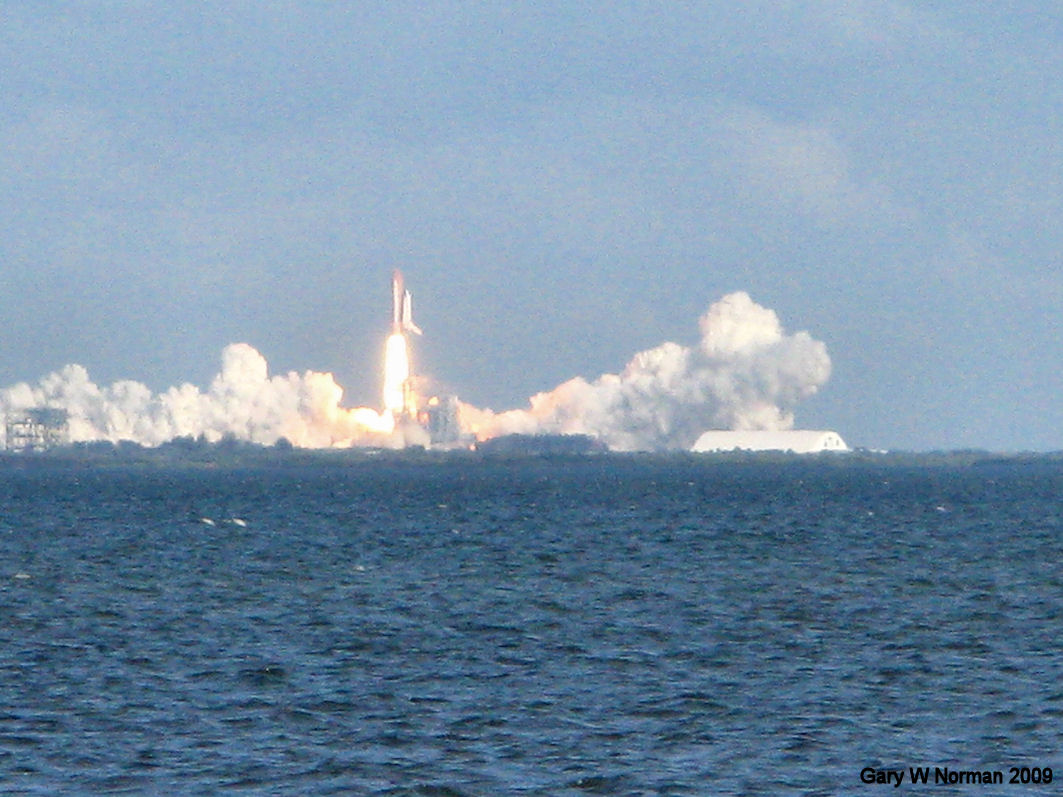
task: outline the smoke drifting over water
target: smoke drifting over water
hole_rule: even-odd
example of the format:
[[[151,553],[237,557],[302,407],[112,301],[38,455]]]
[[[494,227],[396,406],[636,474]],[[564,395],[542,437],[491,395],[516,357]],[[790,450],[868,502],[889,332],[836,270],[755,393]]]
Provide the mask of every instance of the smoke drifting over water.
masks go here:
[[[591,382],[579,377],[531,398],[529,408],[499,413],[461,404],[461,425],[480,440],[508,433],[579,433],[593,435],[615,450],[687,449],[705,429],[789,429],[793,424],[793,405],[816,392],[831,374],[826,346],[803,332],[786,335],[775,313],[754,303],[746,293],[733,293],[716,302],[700,319],[701,341],[692,348],[669,342],[636,355],[620,374],[605,374]],[[136,381],[121,381],[105,387],[94,385],[84,367],[71,364],[31,385],[22,383],[0,391],[0,414],[5,419],[34,408],[53,407],[68,412],[70,442],[127,440],[151,447],[179,437],[201,437],[213,442],[228,437],[270,446],[283,438],[300,447],[402,446],[428,443],[422,428],[397,423],[392,412],[341,407],[343,392],[330,373],[309,372],[270,376],[265,358],[251,346],[241,343],[224,348],[221,369],[206,391],[187,383],[158,394]]]
[[[688,449],[706,429],[780,430],[793,428],[793,405],[815,393],[829,378],[831,365],[825,345],[803,332],[787,336],[774,312],[755,303],[745,292],[736,292],[717,301],[700,319],[701,340],[697,346],[687,347],[669,342],[637,354],[620,374],[604,374],[591,383],[577,376],[551,391],[531,397],[530,408],[497,414],[463,405],[463,418],[481,439],[509,433],[582,433],[597,437],[614,450]]]

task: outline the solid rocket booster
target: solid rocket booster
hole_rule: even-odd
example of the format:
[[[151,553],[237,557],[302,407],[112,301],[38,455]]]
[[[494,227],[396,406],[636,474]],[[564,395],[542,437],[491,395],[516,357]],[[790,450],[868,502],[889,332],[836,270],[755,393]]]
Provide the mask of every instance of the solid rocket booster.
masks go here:
[[[410,292],[404,288],[404,282],[400,270],[394,270],[392,279],[393,309],[392,334],[402,334],[406,332],[411,332],[421,336],[422,331],[412,320],[412,301]]]

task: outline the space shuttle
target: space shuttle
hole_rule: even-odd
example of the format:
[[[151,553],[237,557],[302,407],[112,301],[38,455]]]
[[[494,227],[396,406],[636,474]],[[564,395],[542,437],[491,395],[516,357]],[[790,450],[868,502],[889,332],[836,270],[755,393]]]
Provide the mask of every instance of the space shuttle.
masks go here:
[[[422,335],[422,331],[412,320],[412,302],[410,292],[404,288],[403,276],[399,270],[394,270],[392,278],[393,308],[392,334],[402,334],[409,332]]]

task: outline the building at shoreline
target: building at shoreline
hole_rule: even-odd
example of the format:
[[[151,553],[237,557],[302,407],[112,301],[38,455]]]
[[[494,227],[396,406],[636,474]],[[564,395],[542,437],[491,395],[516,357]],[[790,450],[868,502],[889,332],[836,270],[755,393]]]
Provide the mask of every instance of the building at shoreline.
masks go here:
[[[827,451],[842,452],[851,450],[837,432],[826,430],[738,431],[710,430],[703,433],[691,448],[691,452],[700,453],[737,451],[774,451],[807,454]]]
[[[5,449],[11,451],[44,451],[69,443],[68,414],[66,410],[49,407],[39,407],[8,415],[5,422]]]

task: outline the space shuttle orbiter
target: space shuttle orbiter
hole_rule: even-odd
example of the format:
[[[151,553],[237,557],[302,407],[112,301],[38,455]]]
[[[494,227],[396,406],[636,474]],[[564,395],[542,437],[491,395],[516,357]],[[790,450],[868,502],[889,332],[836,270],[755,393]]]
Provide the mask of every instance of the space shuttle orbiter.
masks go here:
[[[404,289],[404,282],[400,270],[395,270],[392,277],[393,309],[392,334],[402,334],[406,332],[411,332],[419,335],[423,334],[421,329],[412,321],[412,303],[410,291]]]

